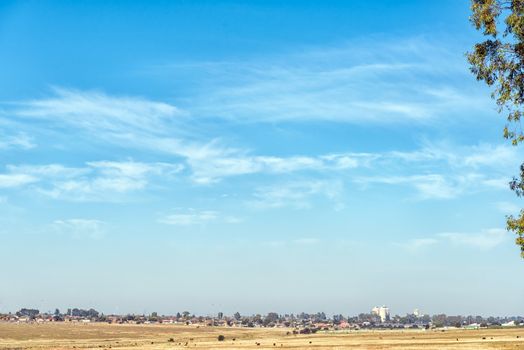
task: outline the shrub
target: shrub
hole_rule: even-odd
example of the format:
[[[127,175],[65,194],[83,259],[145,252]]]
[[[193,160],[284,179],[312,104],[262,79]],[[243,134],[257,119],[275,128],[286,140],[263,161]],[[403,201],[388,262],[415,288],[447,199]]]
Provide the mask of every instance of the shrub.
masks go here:
[[[219,335],[218,337],[218,341],[224,341],[225,340],[225,336],[223,335]]]

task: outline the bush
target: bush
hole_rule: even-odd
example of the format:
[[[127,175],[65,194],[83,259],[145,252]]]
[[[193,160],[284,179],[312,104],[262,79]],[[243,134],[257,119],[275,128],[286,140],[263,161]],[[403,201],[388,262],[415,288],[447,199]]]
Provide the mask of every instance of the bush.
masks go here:
[[[219,335],[218,337],[218,341],[224,341],[225,340],[225,336],[223,335]]]

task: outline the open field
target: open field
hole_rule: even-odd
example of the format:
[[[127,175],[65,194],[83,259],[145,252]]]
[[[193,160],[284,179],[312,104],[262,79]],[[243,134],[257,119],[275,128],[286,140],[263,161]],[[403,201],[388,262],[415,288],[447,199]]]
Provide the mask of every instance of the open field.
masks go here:
[[[438,350],[443,349],[524,349],[524,328],[503,329],[430,331],[416,330],[394,331],[355,331],[344,334],[338,333],[306,335],[286,335],[287,329],[259,329],[204,327],[169,325],[128,325],[56,323],[50,324],[30,324],[0,323],[0,349],[98,349],[102,348],[129,349],[271,349],[279,348],[288,349],[414,349]],[[216,338],[221,334],[225,336],[225,340],[220,342]],[[168,341],[171,337],[175,341]]]

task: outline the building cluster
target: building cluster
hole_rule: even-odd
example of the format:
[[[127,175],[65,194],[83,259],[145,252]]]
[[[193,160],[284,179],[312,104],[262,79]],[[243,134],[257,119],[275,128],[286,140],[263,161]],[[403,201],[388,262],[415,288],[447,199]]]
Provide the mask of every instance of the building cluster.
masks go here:
[[[385,307],[387,306],[383,306],[381,307],[375,307],[371,310],[371,314],[379,317],[382,323],[390,321],[390,315],[389,308]]]
[[[270,327],[287,328],[289,332],[298,333],[314,333],[320,331],[345,331],[374,328],[383,329],[413,328],[428,329],[433,328],[454,327],[467,328],[524,326],[524,317],[490,317],[486,318],[479,316],[449,316],[442,314],[430,316],[422,313],[416,309],[411,313],[404,316],[391,316],[389,308],[385,306],[372,308],[369,314],[363,313],[353,316],[334,315],[330,318],[323,312],[312,314],[303,313],[297,314],[280,314],[272,312],[265,315],[259,315],[243,316],[238,313],[228,316],[220,312],[215,316],[197,316],[186,311],[175,315],[159,315],[155,311],[149,315],[105,315],[93,309],[86,310],[80,309],[68,309],[66,313],[61,313],[58,309],[53,312],[46,312],[42,313],[36,309],[28,309],[24,308],[14,313],[0,314],[0,321],[21,323],[26,322],[71,322],[82,323],[101,322],[121,324],[180,324],[190,326],[215,327]]]

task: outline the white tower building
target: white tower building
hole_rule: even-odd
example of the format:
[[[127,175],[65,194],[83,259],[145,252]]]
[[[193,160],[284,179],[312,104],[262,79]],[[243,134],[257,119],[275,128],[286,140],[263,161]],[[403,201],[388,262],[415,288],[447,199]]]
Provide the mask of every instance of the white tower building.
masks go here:
[[[382,323],[390,320],[390,313],[389,308],[384,305],[385,306],[379,307],[374,307],[371,311],[372,314],[377,316],[380,317]]]

